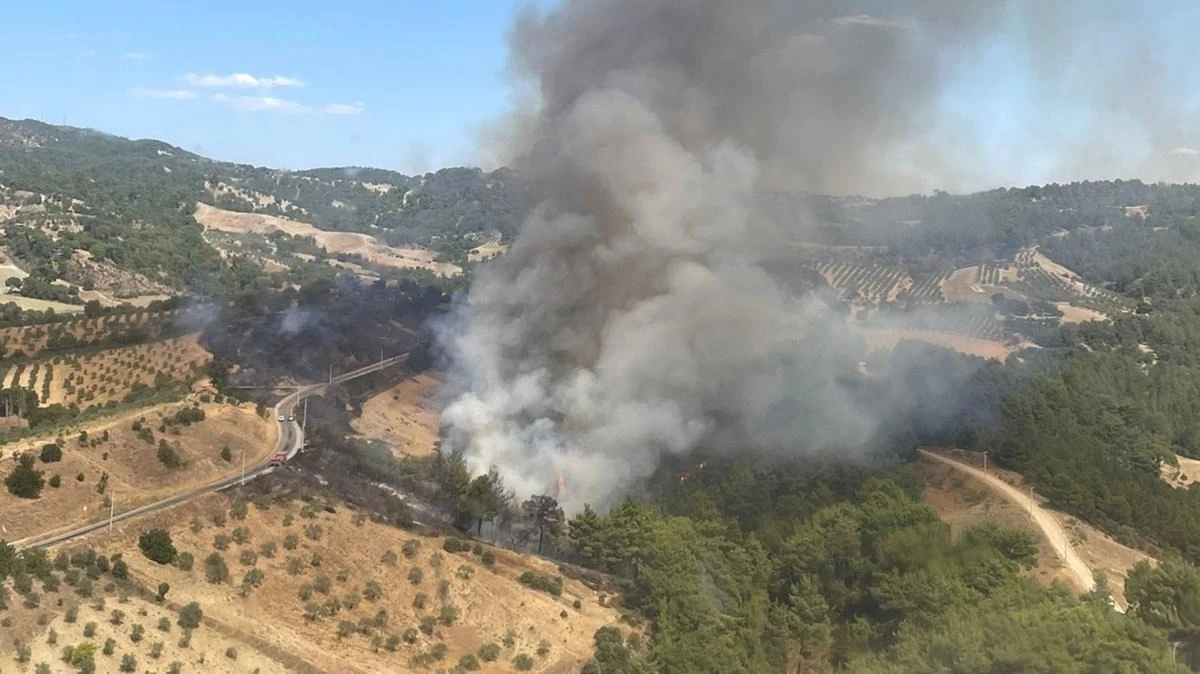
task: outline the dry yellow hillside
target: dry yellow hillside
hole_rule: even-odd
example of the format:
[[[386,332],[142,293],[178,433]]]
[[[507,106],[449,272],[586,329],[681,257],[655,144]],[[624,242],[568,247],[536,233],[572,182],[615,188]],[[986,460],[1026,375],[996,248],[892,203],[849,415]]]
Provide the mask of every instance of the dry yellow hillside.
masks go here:
[[[160,406],[86,426],[87,439],[82,442],[78,434],[62,438],[62,461],[36,464],[48,480],[58,474],[60,487],[46,486],[37,500],[20,499],[0,489],[0,539],[16,540],[70,528],[107,515],[106,497],[115,497],[117,513],[238,472],[241,467],[241,455],[244,450],[248,466],[260,460],[273,450],[278,430],[274,422],[259,417],[251,406],[204,404],[205,420],[186,425],[164,423],[190,403],[179,403]],[[38,452],[44,444],[55,442],[55,438],[42,438],[9,444],[2,449],[6,461],[21,451]],[[171,470],[158,459],[158,442],[164,439],[185,464]],[[225,444],[231,448],[231,461],[224,461],[220,455]],[[103,495],[98,490],[104,474],[108,475]],[[134,431],[135,422],[144,430]]]
[[[236,519],[231,495],[213,495],[189,504],[120,525],[111,537],[101,534],[87,543],[106,553],[123,552],[136,582],[152,591],[163,581],[170,585],[168,614],[186,602],[197,601],[207,618],[187,652],[173,650],[159,660],[181,659],[185,671],[283,671],[264,662],[277,660],[296,671],[341,673],[431,671],[452,667],[487,644],[498,646],[498,660],[481,668],[485,672],[513,671],[512,660],[522,654],[532,659],[534,672],[576,672],[591,654],[592,636],[598,627],[619,622],[618,611],[601,605],[602,596],[577,581],[567,580],[560,598],[527,588],[515,580],[526,569],[557,576],[553,563],[485,546],[496,560],[490,565],[471,551],[453,554],[443,551],[443,537],[426,537],[374,522],[340,503],[326,510],[324,501],[265,501],[245,508],[245,520]],[[154,564],[137,552],[138,534],[154,526],[168,528],[178,550],[195,555],[191,571]],[[50,627],[77,640],[73,627],[64,627],[59,610],[49,611],[58,615],[50,625],[26,627],[31,642],[44,641]],[[230,572],[227,582],[213,583],[206,581],[206,558],[216,552]],[[151,637],[161,613],[135,602],[124,613],[147,609],[146,630]],[[241,592],[243,579],[253,568],[262,572],[261,585]],[[238,666],[232,669],[223,654],[230,645],[236,649]],[[196,662],[202,649],[205,663]]]
[[[432,398],[441,384],[440,376],[426,372],[405,379],[393,387],[370,398],[362,407],[362,414],[351,422],[352,427],[361,435],[386,442],[397,456],[406,455],[417,457],[429,456],[434,453],[434,444],[438,437],[440,411]]]

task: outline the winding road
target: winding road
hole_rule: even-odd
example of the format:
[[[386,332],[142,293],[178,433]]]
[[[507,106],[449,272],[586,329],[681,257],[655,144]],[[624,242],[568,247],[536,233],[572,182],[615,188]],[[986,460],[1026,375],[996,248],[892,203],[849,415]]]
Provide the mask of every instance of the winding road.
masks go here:
[[[13,543],[18,548],[47,548],[85,536],[119,522],[186,502],[203,495],[223,490],[227,488],[272,472],[277,468],[270,463],[271,457],[281,452],[286,452],[288,461],[301,451],[304,442],[303,431],[299,422],[294,419],[295,408],[304,399],[332,384],[336,384],[379,371],[406,361],[410,354],[406,353],[395,357],[387,358],[355,370],[333,377],[329,381],[302,388],[286,396],[275,405],[274,412],[279,431],[275,451],[241,473],[227,477],[156,502],[114,515],[111,520],[107,519],[63,532],[43,537],[30,537]]]
[[[1062,561],[1070,573],[1076,577],[1083,588],[1090,592],[1096,588],[1093,571],[1074,549],[1067,533],[1055,518],[1048,513],[1026,493],[1019,490],[998,477],[972,466],[924,449],[917,449],[918,453],[925,458],[951,467],[980,481],[993,490],[1028,513],[1050,543],[1055,553]],[[1114,610],[1123,614],[1124,608],[1113,599],[1112,603]]]

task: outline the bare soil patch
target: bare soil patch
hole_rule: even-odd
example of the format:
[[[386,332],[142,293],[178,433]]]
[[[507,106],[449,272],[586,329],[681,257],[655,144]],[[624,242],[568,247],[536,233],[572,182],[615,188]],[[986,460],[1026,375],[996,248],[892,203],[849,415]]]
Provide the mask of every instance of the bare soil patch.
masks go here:
[[[860,332],[867,344],[869,350],[892,350],[901,340],[914,340],[949,348],[968,354],[1002,361],[1023,345],[1011,346],[1001,341],[929,331],[889,329],[880,329],[862,328]]]
[[[1164,463],[1159,473],[1163,480],[1173,487],[1180,489],[1187,489],[1198,480],[1200,480],[1200,460],[1193,459],[1177,454],[1178,468]]]
[[[325,231],[306,223],[263,214],[227,211],[197,202],[195,216],[198,222],[207,228],[236,233],[264,233],[275,230],[283,231],[294,236],[310,236],[331,254],[343,253],[360,255],[374,263],[404,269],[415,268],[426,269],[442,276],[455,276],[463,271],[456,265],[436,261],[433,251],[419,248],[396,248],[388,246],[371,236],[358,233]]]
[[[1099,311],[1083,307],[1079,307],[1066,302],[1057,302],[1056,307],[1063,312],[1063,316],[1061,320],[1062,324],[1080,323],[1092,321],[1104,321],[1108,319],[1107,315]]]
[[[352,427],[362,436],[387,442],[396,456],[405,455],[416,457],[425,457],[434,455],[434,444],[438,436],[440,410],[432,399],[442,382],[441,377],[427,372],[408,378],[391,388],[370,398],[363,406],[361,416],[351,422]]]

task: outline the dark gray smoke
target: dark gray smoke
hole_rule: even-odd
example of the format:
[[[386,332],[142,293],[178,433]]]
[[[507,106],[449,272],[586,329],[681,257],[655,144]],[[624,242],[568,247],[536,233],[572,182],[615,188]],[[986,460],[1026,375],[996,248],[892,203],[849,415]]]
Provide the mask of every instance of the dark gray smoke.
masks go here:
[[[660,457],[729,436],[751,444],[852,447],[875,432],[876,418],[837,383],[862,357],[861,348],[819,302],[786,295],[758,264],[785,236],[799,236],[807,219],[802,211],[768,221],[752,203],[765,190],[825,192],[897,192],[912,187],[951,187],[964,177],[988,176],[971,122],[947,118],[945,94],[960,77],[959,66],[987,53],[1000,25],[1020,55],[1064,53],[1041,28],[1063,20],[1065,7],[1092,9],[1091,3],[1031,4],[1026,9],[998,0],[939,0],[919,3],[792,0],[567,0],[549,13],[523,12],[512,31],[512,69],[534,104],[519,110],[505,134],[508,160],[531,181],[539,204],[507,255],[479,271],[459,320],[442,335],[453,357],[452,384],[459,393],[444,412],[449,447],[461,449],[478,472],[495,464],[520,494],[553,492],[560,475],[567,488],[560,497],[569,508],[613,499],[622,486],[653,471]],[[1037,83],[1071,79],[1049,71],[1035,73]],[[935,127],[946,134],[939,144],[928,142]]]

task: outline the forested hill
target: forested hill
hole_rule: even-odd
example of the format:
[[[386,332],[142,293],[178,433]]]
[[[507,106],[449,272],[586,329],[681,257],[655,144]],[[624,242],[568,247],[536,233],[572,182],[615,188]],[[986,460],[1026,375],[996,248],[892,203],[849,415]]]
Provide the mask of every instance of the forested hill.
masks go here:
[[[427,244],[433,237],[472,232],[498,231],[508,238],[529,208],[526,195],[509,170],[486,172],[476,168],[449,168],[418,177],[379,169],[333,168],[291,172],[211,160],[156,140],[131,140],[86,129],[51,125],[31,120],[14,121],[0,118],[0,181],[6,188],[81,200],[75,207],[91,216],[173,224],[189,213],[191,204],[200,201],[231,210],[263,212],[303,220],[323,229],[384,233],[390,241]]]

